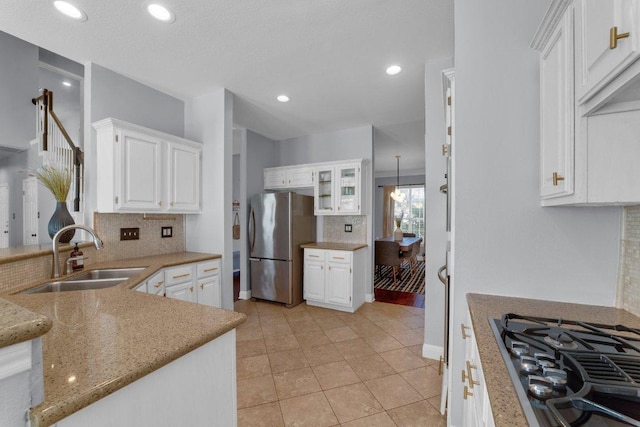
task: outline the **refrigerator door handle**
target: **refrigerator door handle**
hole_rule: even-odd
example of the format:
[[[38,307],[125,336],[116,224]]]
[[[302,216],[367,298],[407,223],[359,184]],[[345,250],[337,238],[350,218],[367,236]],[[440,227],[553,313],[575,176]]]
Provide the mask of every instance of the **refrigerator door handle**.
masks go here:
[[[251,212],[251,216],[249,225],[250,247],[250,253],[253,253],[255,248],[255,214],[254,210],[252,208]]]

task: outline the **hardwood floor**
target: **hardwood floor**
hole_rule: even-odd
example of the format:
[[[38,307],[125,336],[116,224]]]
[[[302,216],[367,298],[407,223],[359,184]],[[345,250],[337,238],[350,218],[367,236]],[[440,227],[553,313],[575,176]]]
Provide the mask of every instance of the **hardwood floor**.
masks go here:
[[[381,302],[415,307],[424,308],[425,304],[424,294],[419,294],[375,289],[375,300]],[[239,300],[240,280],[240,273],[236,272],[233,276],[234,302]]]
[[[374,289],[375,297],[376,301],[415,307],[421,308],[425,308],[425,299],[424,294],[418,294],[414,293],[393,291],[378,289]]]

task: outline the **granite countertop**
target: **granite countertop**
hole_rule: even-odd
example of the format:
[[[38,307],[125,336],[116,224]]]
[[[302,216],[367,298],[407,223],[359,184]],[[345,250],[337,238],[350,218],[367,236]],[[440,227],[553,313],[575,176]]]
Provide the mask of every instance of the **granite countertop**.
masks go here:
[[[348,243],[326,242],[314,242],[301,245],[301,248],[307,248],[329,250],[356,251],[363,248],[367,247],[369,245],[362,243]]]
[[[0,348],[36,338],[44,334],[50,330],[52,326],[52,321],[44,315],[38,314],[26,309],[23,307],[2,299],[0,299],[0,313],[3,313],[0,317]]]
[[[610,307],[596,306],[517,298],[477,294],[466,294],[477,343],[488,393],[496,427],[527,427],[528,424],[501,354],[495,337],[489,325],[488,318],[498,318],[508,312],[523,315],[581,320],[597,323],[614,324],[623,324],[630,327],[640,328],[640,319],[627,311]]]
[[[139,274],[117,286],[100,290],[31,294],[15,294],[15,292],[39,284],[33,283],[7,293],[0,294],[1,307],[17,305],[35,314],[41,319],[50,319],[51,330],[42,336],[44,373],[45,401],[30,410],[31,422],[34,427],[48,426],[106,396],[240,325],[246,318],[245,314],[134,291],[130,289],[164,267],[219,258],[219,255],[186,252],[92,264],[90,269],[122,267],[148,267]],[[3,311],[2,325],[12,323]],[[19,315],[11,315],[12,319],[19,323]]]

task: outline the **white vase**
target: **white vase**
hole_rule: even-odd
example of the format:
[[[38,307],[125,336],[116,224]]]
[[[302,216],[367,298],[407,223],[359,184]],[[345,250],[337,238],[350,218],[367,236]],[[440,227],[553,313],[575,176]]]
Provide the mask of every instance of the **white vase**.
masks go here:
[[[395,242],[396,241],[401,241],[403,238],[403,232],[401,228],[399,227],[397,227],[394,232],[393,234]]]

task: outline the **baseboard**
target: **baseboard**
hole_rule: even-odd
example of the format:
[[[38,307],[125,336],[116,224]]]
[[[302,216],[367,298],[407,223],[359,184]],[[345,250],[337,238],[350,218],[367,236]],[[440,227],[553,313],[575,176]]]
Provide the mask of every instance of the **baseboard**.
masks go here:
[[[438,360],[443,356],[443,347],[441,346],[437,346],[431,345],[424,343],[422,349],[422,356],[429,359]]]
[[[246,291],[242,291],[242,289],[239,293],[239,299],[243,300],[247,300],[251,299],[251,292],[250,290]]]
[[[366,295],[365,293],[365,302],[370,303],[374,302],[375,300],[375,296],[372,292],[372,294],[367,293]]]

